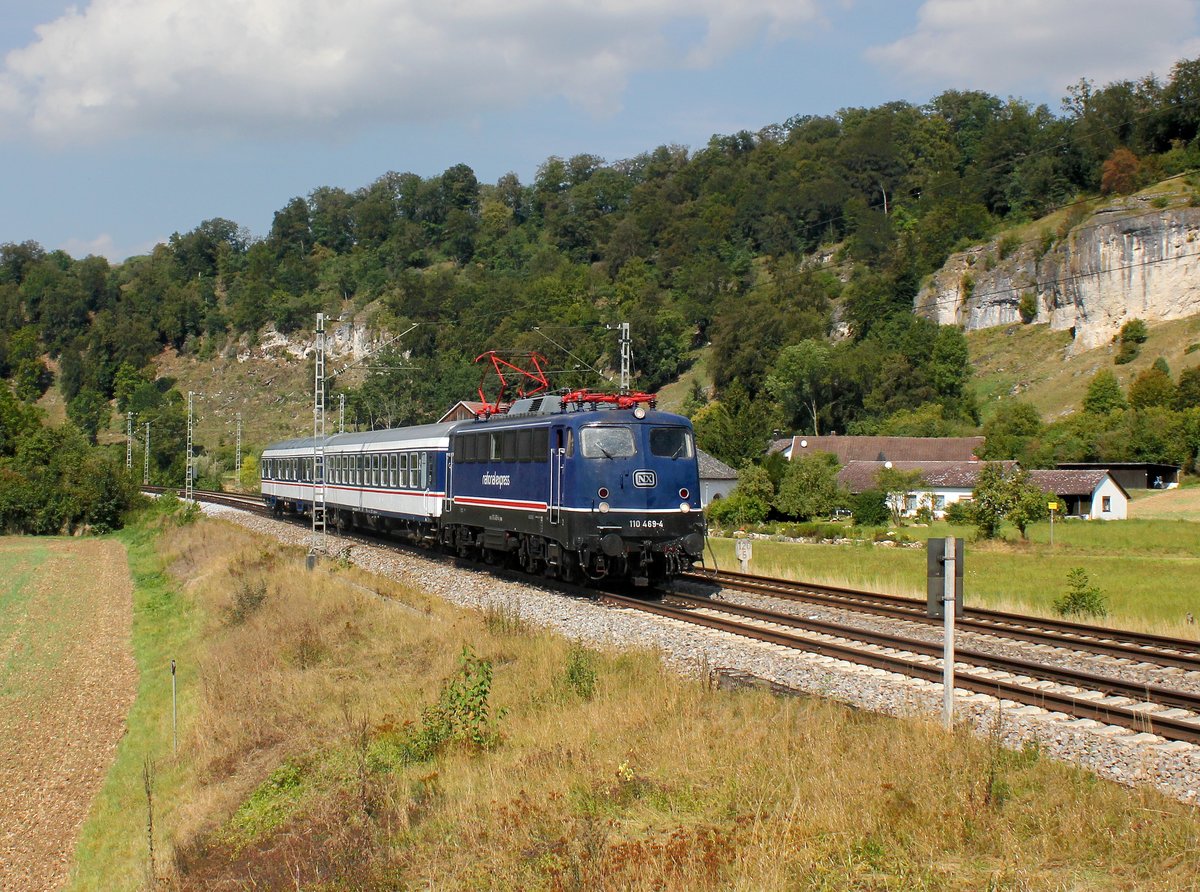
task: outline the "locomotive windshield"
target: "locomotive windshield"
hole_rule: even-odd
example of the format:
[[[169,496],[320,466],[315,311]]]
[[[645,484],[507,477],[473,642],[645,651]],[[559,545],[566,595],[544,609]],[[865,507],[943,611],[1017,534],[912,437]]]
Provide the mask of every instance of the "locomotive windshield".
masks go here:
[[[632,429],[627,427],[611,426],[583,427],[580,432],[580,440],[582,455],[586,458],[622,458],[634,456],[636,451]]]
[[[665,428],[651,428],[649,436],[650,453],[655,456],[666,457],[674,459],[681,458],[689,459],[693,457],[693,446],[691,434],[685,427],[667,427]]]

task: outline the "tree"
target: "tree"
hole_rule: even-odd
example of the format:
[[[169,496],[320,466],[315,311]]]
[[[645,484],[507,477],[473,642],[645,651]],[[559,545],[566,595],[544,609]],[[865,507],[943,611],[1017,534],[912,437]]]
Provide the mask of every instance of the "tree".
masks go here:
[[[981,536],[988,539],[995,538],[1008,512],[1013,504],[1013,493],[1006,470],[1002,464],[989,461],[981,471],[973,495],[973,521]]]
[[[1016,459],[1020,456],[1030,441],[1042,432],[1043,426],[1040,414],[1036,407],[1027,402],[1013,400],[1001,402],[992,418],[983,426],[983,433],[986,439],[980,457],[989,460]]]
[[[1175,406],[1178,396],[1178,391],[1173,381],[1161,368],[1156,366],[1145,370],[1136,376],[1129,389],[1129,404],[1137,410],[1152,407],[1170,408]]]
[[[922,488],[925,484],[922,473],[919,469],[907,471],[884,465],[877,473],[876,477],[878,489],[884,493],[894,522],[898,523],[905,509],[906,498],[909,494]]]
[[[110,415],[110,405],[102,395],[93,390],[85,388],[80,390],[74,398],[70,400],[67,406],[67,416],[87,437],[91,444],[95,444],[99,429],[107,423]]]
[[[1104,369],[1099,372],[1091,379],[1083,403],[1084,412],[1097,415],[1105,415],[1111,412],[1127,408],[1127,403],[1119,382],[1112,370]]]
[[[1181,373],[1178,386],[1177,408],[1186,409],[1200,407],[1200,366],[1193,366],[1186,369]]]
[[[807,455],[791,462],[786,471],[774,501],[774,507],[783,515],[804,519],[828,516],[841,500],[836,480],[840,465],[835,455],[824,453],[816,453]]]
[[[995,538],[1003,521],[1007,520],[1017,526],[1023,539],[1027,537],[1027,528],[1030,523],[1043,519],[1048,515],[1048,503],[1052,496],[1032,483],[1027,472],[1023,470],[1008,472],[1001,463],[989,462],[980,473],[974,493],[972,508],[973,522],[983,538]]]
[[[784,348],[780,353],[773,370],[766,380],[766,388],[783,406],[789,417],[794,419],[805,413],[811,418],[813,435],[819,435],[821,410],[830,397],[830,351],[827,345],[814,339],[807,339],[797,344]]]
[[[1054,497],[1030,482],[1028,473],[1023,470],[1011,478],[1010,484],[1012,488],[1012,503],[1006,518],[1017,527],[1023,539],[1027,539],[1027,528],[1029,524],[1045,519],[1049,513],[1048,504]]]
[[[1138,187],[1141,164],[1137,156],[1126,147],[1117,147],[1103,163],[1101,177],[1101,191],[1106,194],[1116,193],[1126,195],[1135,191]]]

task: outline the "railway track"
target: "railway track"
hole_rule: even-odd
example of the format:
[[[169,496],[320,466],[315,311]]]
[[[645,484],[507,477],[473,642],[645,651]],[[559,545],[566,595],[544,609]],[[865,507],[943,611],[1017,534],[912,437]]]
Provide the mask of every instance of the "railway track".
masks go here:
[[[1086,652],[1135,662],[1200,672],[1200,642],[978,608],[967,608],[955,624],[958,629],[1037,644]],[[941,627],[942,621],[926,616],[926,601],[893,595],[724,571],[712,573],[694,573],[681,577],[689,581],[778,598],[850,610]]]
[[[1200,745],[1200,695],[962,648],[956,654],[956,687],[1080,719],[1086,719]],[[610,605],[640,611],[740,636],[936,683],[942,680],[941,646],[926,641],[671,591],[663,592],[663,602],[569,586],[571,594],[586,594]],[[973,611],[959,625],[978,622],[977,631],[1062,647],[1075,647],[1111,657],[1156,663],[1161,659],[1175,660],[1168,665],[1200,671],[1200,653],[1195,642],[1130,633],[988,611]],[[932,622],[923,616],[924,602],[893,596],[728,573],[716,575],[692,574],[688,581],[722,585],[761,595],[812,602],[907,620]],[[256,496],[196,491],[197,499],[263,514],[271,514]],[[556,588],[553,582],[502,572],[504,576]],[[1055,635],[1063,626],[1069,629],[1067,637]]]
[[[955,684],[958,688],[1080,719],[1086,719],[1200,745],[1200,695],[1149,685],[1139,685],[1104,676],[961,649],[956,653]],[[666,598],[679,603],[649,602],[608,593],[600,597],[605,602],[781,646],[933,682],[942,682],[941,648],[919,640],[890,635],[672,592]]]

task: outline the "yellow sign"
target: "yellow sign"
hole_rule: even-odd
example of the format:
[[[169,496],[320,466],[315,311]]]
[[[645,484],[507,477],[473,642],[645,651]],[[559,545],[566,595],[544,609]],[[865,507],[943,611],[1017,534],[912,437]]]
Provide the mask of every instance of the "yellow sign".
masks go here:
[[[1050,511],[1054,511],[1058,509],[1058,502],[1049,502],[1048,507]]]

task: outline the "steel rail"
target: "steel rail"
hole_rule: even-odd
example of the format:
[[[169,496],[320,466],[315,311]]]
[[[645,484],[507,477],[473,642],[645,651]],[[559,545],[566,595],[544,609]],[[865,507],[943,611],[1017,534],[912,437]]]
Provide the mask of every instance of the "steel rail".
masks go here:
[[[1072,716],[1124,727],[1135,731],[1153,733],[1166,738],[1200,745],[1200,722],[1154,715],[1127,707],[1091,701],[1086,697],[1025,687],[1008,681],[981,677],[969,671],[956,672],[956,687]],[[633,609],[741,636],[938,683],[942,678],[942,668],[893,656],[832,643],[812,640],[786,632],[747,625],[723,618],[697,614],[694,610],[610,594],[600,595],[601,602]]]
[[[968,608],[958,622],[959,626],[975,632],[1094,653],[1192,671],[1200,671],[1200,642],[977,608]],[[681,577],[687,581],[718,585],[750,592],[865,612],[932,625],[941,624],[926,615],[924,600],[771,577],[761,577],[729,571],[719,571],[714,574],[691,573]]]
[[[1103,675],[1047,665],[1017,658],[1003,657],[959,646],[956,650],[956,663],[969,663],[979,667],[1082,688],[1114,696],[1120,696],[1187,710],[1200,714],[1200,695],[1154,685],[1136,683]],[[762,622],[787,626],[940,659],[943,654],[942,643],[934,644],[923,640],[860,629],[852,626],[801,617],[789,614],[672,592],[669,597],[693,608],[710,609]]]

